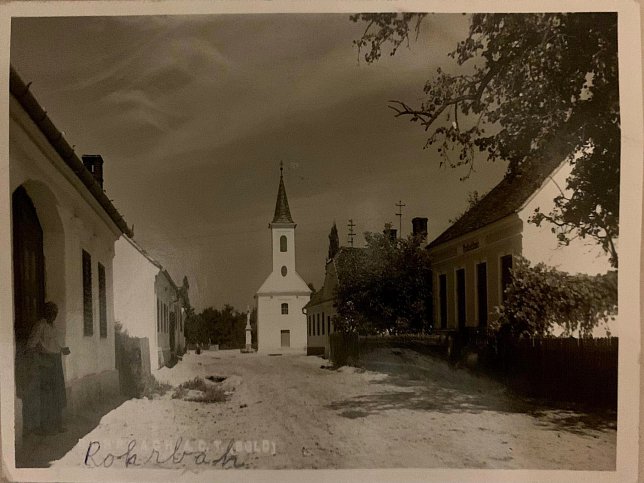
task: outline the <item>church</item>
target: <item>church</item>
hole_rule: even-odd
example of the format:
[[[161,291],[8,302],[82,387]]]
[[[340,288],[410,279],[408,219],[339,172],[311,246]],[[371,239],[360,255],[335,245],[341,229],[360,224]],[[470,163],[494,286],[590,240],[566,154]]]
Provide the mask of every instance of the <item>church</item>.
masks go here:
[[[272,248],[272,271],[256,293],[257,313],[257,342],[258,352],[266,353],[290,351],[305,351],[307,344],[307,333],[306,318],[302,309],[310,299],[311,290],[295,270],[295,231],[296,225],[293,220],[290,211],[283,178],[283,168],[280,164],[280,178],[277,198],[273,220],[270,224]]]

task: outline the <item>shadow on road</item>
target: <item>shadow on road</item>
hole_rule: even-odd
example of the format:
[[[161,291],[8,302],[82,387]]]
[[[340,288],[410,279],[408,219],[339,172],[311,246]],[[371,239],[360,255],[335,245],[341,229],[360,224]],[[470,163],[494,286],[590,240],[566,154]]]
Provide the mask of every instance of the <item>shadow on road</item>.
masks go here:
[[[44,436],[31,433],[23,437],[22,447],[16,451],[16,468],[45,468],[50,466],[52,462],[62,458],[68,452],[86,435],[98,426],[102,417],[125,402],[125,398],[118,398],[87,409],[79,414],[66,418],[65,424],[67,432]]]
[[[338,411],[341,416],[351,419],[361,418],[384,411],[404,409],[442,413],[479,413],[486,411],[529,414],[539,420],[538,424],[547,429],[568,431],[581,434],[590,430],[603,431],[616,430],[616,415],[612,413],[590,413],[569,405],[565,407],[521,397],[511,392],[502,384],[485,376],[474,374],[466,370],[451,367],[442,359],[405,350],[395,351],[385,349],[375,352],[361,362],[361,368],[387,375],[371,382],[372,392],[332,402],[326,407]]]

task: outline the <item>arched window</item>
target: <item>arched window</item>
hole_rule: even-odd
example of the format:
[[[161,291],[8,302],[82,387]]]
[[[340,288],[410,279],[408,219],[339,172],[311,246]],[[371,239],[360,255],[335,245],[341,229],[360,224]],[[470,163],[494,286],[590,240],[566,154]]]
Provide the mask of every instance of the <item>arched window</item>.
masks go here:
[[[288,303],[282,303],[281,306],[281,313],[284,314],[288,314]]]
[[[287,237],[284,235],[283,234],[280,238],[280,252],[286,252],[287,250]]]

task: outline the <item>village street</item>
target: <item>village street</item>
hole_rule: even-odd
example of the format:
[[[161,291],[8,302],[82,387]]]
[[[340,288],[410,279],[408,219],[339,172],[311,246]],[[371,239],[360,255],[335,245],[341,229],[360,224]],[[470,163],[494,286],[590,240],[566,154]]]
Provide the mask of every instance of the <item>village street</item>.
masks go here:
[[[444,361],[402,350],[385,349],[373,354],[373,363],[366,363],[370,370],[345,367],[335,370],[326,367],[323,359],[301,355],[270,356],[226,351],[206,351],[200,355],[189,353],[174,369],[163,368],[158,378],[174,385],[198,376],[225,376],[224,389],[235,388],[227,401],[216,403],[190,402],[171,398],[172,390],[158,399],[130,399],[101,419],[101,423],[53,466],[103,465],[123,468],[128,458],[131,466],[198,469],[206,467],[285,468],[364,468],[387,467],[575,469],[611,470],[615,468],[616,429],[608,420],[576,412],[546,409],[509,395],[501,385],[463,370],[450,369]]]

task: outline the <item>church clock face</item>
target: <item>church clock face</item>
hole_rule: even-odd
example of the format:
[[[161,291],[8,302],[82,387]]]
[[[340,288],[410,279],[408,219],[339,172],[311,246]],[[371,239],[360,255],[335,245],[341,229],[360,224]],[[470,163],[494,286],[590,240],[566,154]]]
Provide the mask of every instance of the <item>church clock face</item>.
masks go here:
[[[282,266],[281,269],[281,274],[284,278],[287,274],[287,268],[286,266]]]

